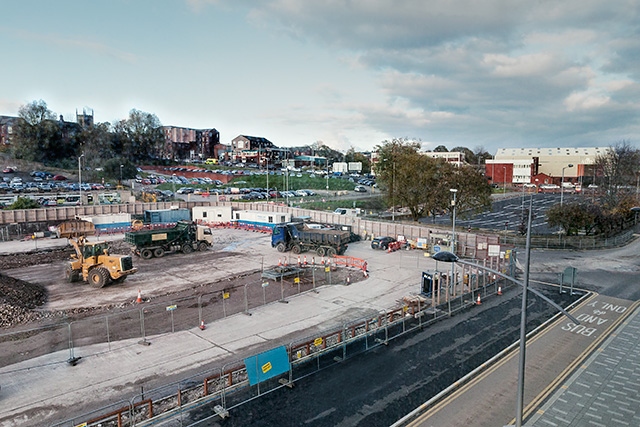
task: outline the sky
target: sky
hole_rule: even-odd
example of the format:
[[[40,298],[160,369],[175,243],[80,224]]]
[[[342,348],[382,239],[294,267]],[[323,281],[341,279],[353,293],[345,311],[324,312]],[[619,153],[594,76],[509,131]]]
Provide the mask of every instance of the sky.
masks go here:
[[[340,151],[366,151],[396,137],[421,141],[422,149],[465,147],[494,154],[498,148],[603,147],[625,140],[640,148],[640,0],[252,0],[3,0],[0,39],[2,49],[0,115],[17,116],[21,106],[43,99],[51,111],[73,122],[76,110],[93,110],[95,122],[114,122],[127,118],[132,108],[156,115],[162,124],[198,129],[217,128],[224,144],[239,135],[261,136],[282,147],[322,143]]]

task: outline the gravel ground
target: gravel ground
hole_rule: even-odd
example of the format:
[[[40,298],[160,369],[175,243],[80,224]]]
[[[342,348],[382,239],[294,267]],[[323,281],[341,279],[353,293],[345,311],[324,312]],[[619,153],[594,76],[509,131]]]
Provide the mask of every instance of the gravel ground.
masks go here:
[[[70,245],[61,249],[46,249],[20,253],[0,254],[0,329],[9,329],[34,323],[52,323],[60,319],[77,319],[100,314],[106,311],[131,308],[135,303],[136,291],[142,288],[145,300],[151,298],[156,304],[164,300],[169,301],[218,288],[229,283],[239,288],[246,283],[259,283],[261,274],[258,258],[262,259],[265,268],[273,265],[282,254],[270,248],[269,240],[263,236],[243,231],[217,231],[216,242],[211,250],[188,255],[176,254],[159,259],[143,260],[134,256],[134,264],[139,270],[121,285],[109,285],[102,289],[96,289],[80,284],[68,284],[64,278],[64,265],[74,251]],[[333,279],[336,283],[344,281],[348,274],[353,282],[361,280],[361,276],[346,269],[337,269],[333,274]],[[130,254],[130,246],[121,241],[117,240],[109,243],[111,254]],[[232,271],[229,267],[247,259],[255,261],[244,271]],[[275,257],[270,261],[264,258]]]

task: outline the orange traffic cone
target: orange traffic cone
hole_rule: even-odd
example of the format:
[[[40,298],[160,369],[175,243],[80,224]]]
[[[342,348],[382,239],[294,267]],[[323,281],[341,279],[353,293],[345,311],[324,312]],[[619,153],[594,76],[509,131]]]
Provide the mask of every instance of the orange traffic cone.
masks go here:
[[[306,267],[308,264],[306,255],[304,256],[304,260],[303,262]]]
[[[498,286],[497,295],[502,295],[501,286]]]
[[[203,320],[202,320],[199,327],[201,330],[205,330],[206,327]]]
[[[311,261],[313,266],[315,266],[315,257],[312,257],[312,261]]]
[[[478,293],[476,305],[480,305],[482,304],[481,299],[481,297],[479,293]]]
[[[279,257],[278,263],[278,267],[281,267],[282,265],[282,261]]]
[[[136,303],[142,303],[141,290],[138,290],[138,297],[137,295]]]
[[[299,268],[301,265],[301,259],[299,255],[297,257],[297,262]]]
[[[321,258],[321,265],[325,265],[325,260],[323,255]]]

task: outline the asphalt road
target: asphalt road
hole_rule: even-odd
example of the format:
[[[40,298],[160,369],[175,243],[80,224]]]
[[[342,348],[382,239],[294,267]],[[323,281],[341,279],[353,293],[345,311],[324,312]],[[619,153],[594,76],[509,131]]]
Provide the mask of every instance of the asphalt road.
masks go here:
[[[230,419],[222,420],[212,414],[212,407],[202,407],[191,413],[188,419],[182,418],[186,425],[200,421],[199,426],[307,426],[366,427],[390,425],[517,340],[519,336],[521,300],[517,291],[513,289],[501,297],[497,297],[456,316],[390,342],[388,346],[382,346],[330,367],[296,382],[293,389],[283,388],[231,410]],[[527,328],[533,329],[555,313],[554,309],[540,299],[531,298]],[[546,294],[565,307],[578,297],[550,291]]]

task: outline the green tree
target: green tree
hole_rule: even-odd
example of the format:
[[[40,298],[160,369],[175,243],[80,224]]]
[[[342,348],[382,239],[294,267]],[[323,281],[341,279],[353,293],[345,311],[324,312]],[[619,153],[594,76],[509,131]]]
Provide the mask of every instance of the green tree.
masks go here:
[[[451,167],[445,180],[450,188],[458,189],[456,196],[456,208],[461,218],[469,217],[485,210],[491,206],[491,188],[483,172],[471,165],[464,165],[460,167]]]
[[[18,197],[16,201],[7,207],[6,209],[10,210],[31,209],[38,208],[41,206],[34,200],[29,198],[23,197]]]
[[[137,174],[137,170],[135,164],[128,159],[122,158],[112,158],[104,162],[103,171],[105,178],[110,179],[116,181],[120,181],[120,174],[122,171],[122,179],[125,180],[134,178]]]
[[[112,128],[115,134],[114,143],[114,147],[116,150],[120,149],[121,155],[135,162],[154,160],[160,158],[160,153],[165,143],[165,139],[161,123],[157,117],[153,114],[132,109],[129,114],[129,118],[116,123]]]
[[[63,139],[63,127],[55,120],[56,116],[47,106],[46,102],[39,100],[22,106],[18,111],[18,119],[14,139],[13,154],[16,158],[51,164],[59,163],[66,158],[71,157],[74,150],[75,141],[71,135],[66,135],[67,139]]]
[[[390,205],[398,205],[409,209],[414,220],[448,211],[451,205],[451,189],[457,189],[457,211],[463,216],[485,209],[490,205],[491,189],[483,175],[471,166],[456,167],[441,159],[434,159],[419,152],[420,143],[404,139],[395,139],[391,141],[384,141],[382,145],[377,147],[377,161],[374,168],[379,182],[385,191],[385,200]]]
[[[581,231],[592,230],[595,228],[596,218],[600,216],[601,212],[595,209],[587,209],[585,205],[581,203],[568,203],[563,205],[557,204],[548,209],[547,214],[547,222],[552,227],[560,226],[564,230],[567,235],[576,235]]]
[[[78,137],[79,143],[78,151],[76,157],[84,153],[85,157],[86,165],[93,169],[103,167],[104,162],[108,159],[112,159],[121,153],[115,150],[113,139],[113,135],[111,132],[109,123],[99,123],[83,130]]]

